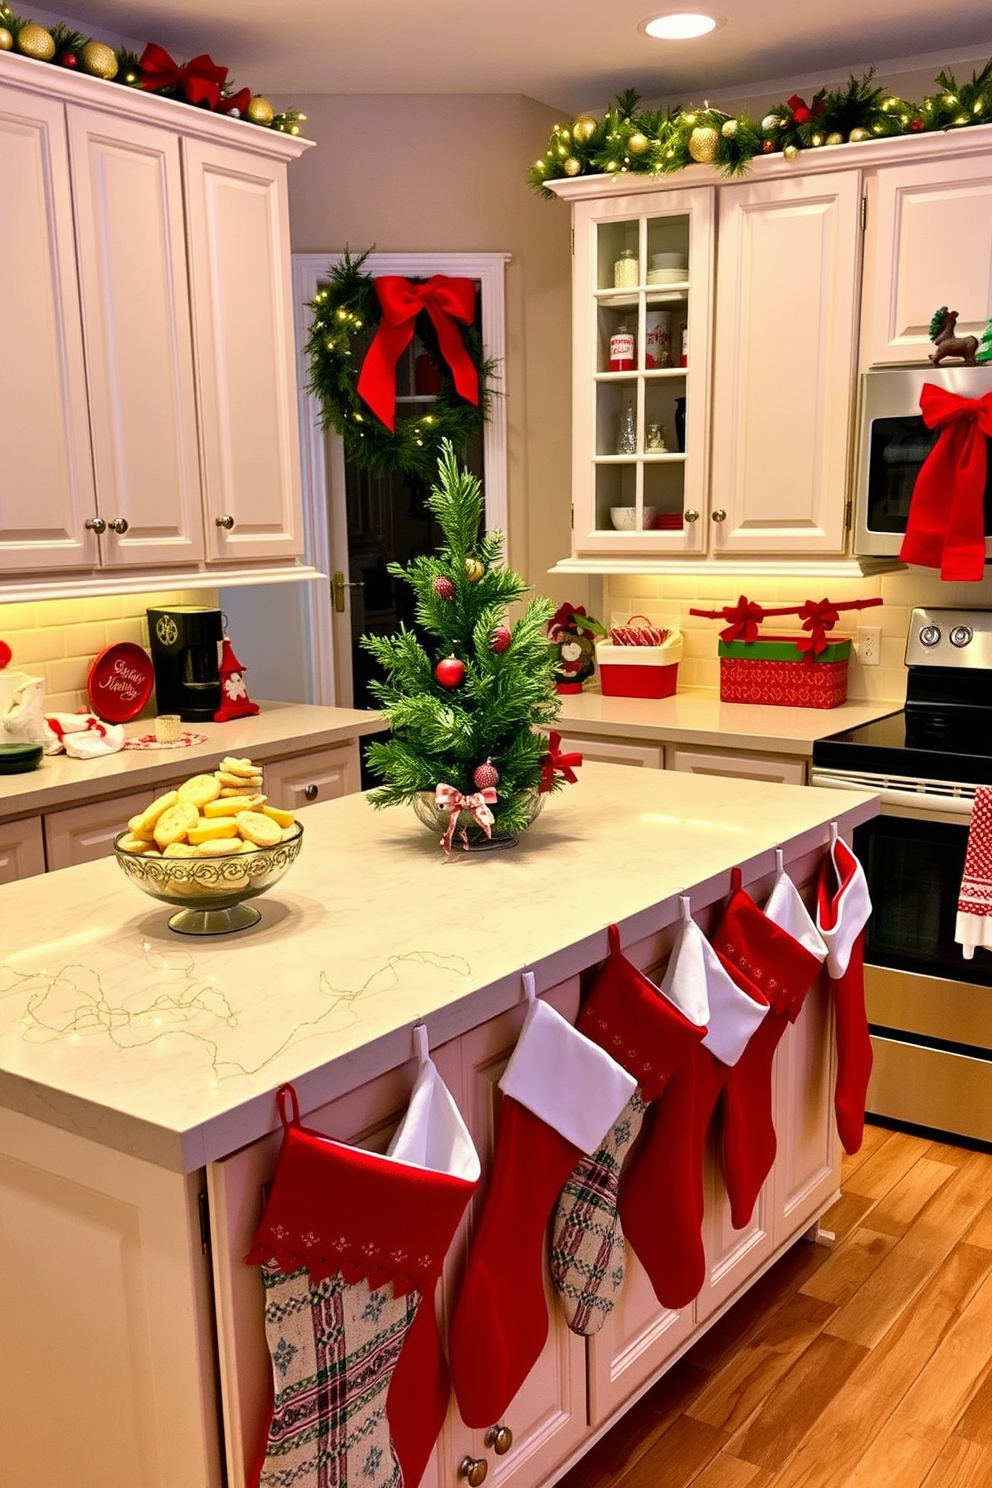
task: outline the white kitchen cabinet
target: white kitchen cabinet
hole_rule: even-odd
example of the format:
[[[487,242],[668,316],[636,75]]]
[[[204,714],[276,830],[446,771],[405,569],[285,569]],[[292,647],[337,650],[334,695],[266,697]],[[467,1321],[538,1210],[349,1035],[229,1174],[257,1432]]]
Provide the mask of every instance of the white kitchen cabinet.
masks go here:
[[[332,747],[283,760],[264,761],[263,770],[263,788],[270,803],[275,806],[296,812],[315,802],[334,799],[360,789],[359,745],[353,740]]]
[[[45,850],[41,821],[36,817],[18,821],[0,822],[0,883],[8,882],[45,872]]]
[[[806,783],[807,762],[805,757],[753,752],[734,752],[702,746],[669,745],[667,749],[667,768],[696,773],[801,785]]]
[[[936,309],[943,304],[958,311],[957,334],[982,335],[992,311],[992,170],[987,147],[980,153],[962,153],[973,147],[972,130],[943,139],[942,158],[916,160],[879,168],[868,180],[864,310],[863,314],[861,365],[925,361],[932,352],[929,324]]]
[[[656,745],[622,742],[611,739],[562,735],[560,747],[562,752],[581,752],[584,761],[597,761],[607,763],[621,763],[644,768],[663,769],[665,765],[665,750],[663,745]]]
[[[153,799],[152,791],[140,791],[99,800],[47,813],[44,818],[44,833],[48,869],[52,871],[111,855],[115,838],[127,828],[128,820],[145,809]]]
[[[708,544],[712,556],[753,554],[840,555],[846,546],[845,494],[851,436],[857,319],[851,308],[857,304],[860,273],[860,173],[853,169],[803,178],[755,182],[723,187],[719,194],[717,279],[712,412],[713,449]]]

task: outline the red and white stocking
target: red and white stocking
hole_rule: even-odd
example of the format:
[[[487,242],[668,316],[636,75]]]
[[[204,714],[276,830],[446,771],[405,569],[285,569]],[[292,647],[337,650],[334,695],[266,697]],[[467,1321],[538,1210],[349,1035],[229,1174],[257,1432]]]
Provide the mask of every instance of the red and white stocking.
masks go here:
[[[865,1006],[863,964],[864,929],[872,911],[866,877],[859,861],[838,834],[836,824],[831,822],[831,842],[818,879],[816,917],[817,928],[828,948],[826,963],[834,1005],[837,1058],[837,1078],[835,1090],[835,1113],[838,1133],[845,1151],[852,1154],[859,1149],[863,1138],[865,1105],[872,1064],[872,1051]]]
[[[638,1135],[647,1106],[661,1095],[666,1081],[702,1038],[707,1030],[694,1024],[641,972],[622,954],[618,928],[610,925],[608,933],[610,952],[576,1021],[579,1030],[610,1053],[640,1083],[595,1154],[580,1161],[566,1183],[555,1211],[551,1249],[551,1278],[569,1329],[587,1337],[599,1331],[614,1305],[624,1282],[626,1251],[617,1205],[620,1171],[626,1155]]]
[[[286,1085],[277,1092],[285,1134],[268,1202],[246,1262],[261,1265],[265,1290],[265,1327],[273,1371],[273,1403],[265,1442],[251,1482],[261,1488],[388,1488],[416,1488],[442,1424],[450,1391],[434,1315],[434,1291],[448,1247],[477,1182],[480,1167],[469,1134],[425,1050],[408,1112],[386,1156],[341,1144],[301,1125],[295,1091]]]
[[[597,1150],[636,1088],[636,1081],[608,1054],[533,995],[533,976],[524,977],[531,1002],[518,1043],[499,1083],[503,1093],[492,1172],[479,1226],[469,1255],[466,1276],[449,1329],[449,1359],[456,1398],[463,1421],[470,1427],[487,1427],[498,1421],[534,1366],[547,1337],[549,1322],[543,1275],[545,1235],[554,1203],[580,1158]]]
[[[730,974],[745,991],[764,995],[771,1006],[739,1059],[728,1072],[723,1097],[723,1165],[733,1227],[740,1229],[749,1224],[758,1195],[775,1159],[777,1144],[773,1118],[772,1068],[775,1051],[790,1022],[795,1021],[827,953],[794,885],[785,873],[779,853],[779,875],[764,913],[742,888],[740,869],[733,869],[731,896],[712,942]],[[782,924],[783,920],[806,936],[806,943]],[[820,955],[811,948],[819,941]]]
[[[675,1309],[687,1305],[698,1293],[705,1278],[705,1257],[702,1238],[703,1200],[703,1155],[708,1125],[730,1068],[735,1064],[768,1011],[768,1004],[757,991],[753,996],[738,986],[689,914],[689,901],[683,898],[683,924],[660,988],[695,1023],[709,1025],[705,1038],[675,1072],[647,1118],[642,1139],[621,1177],[619,1209],[625,1235],[645,1269],[661,1305]]]

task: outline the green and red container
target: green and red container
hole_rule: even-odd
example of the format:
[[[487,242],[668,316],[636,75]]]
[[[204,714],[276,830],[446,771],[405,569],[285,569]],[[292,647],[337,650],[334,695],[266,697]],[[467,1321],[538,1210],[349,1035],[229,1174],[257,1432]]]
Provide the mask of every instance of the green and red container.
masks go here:
[[[720,699],[728,702],[796,707],[831,708],[846,702],[849,658],[852,644],[850,638],[835,638],[812,660],[798,647],[797,638],[782,635],[764,637],[754,641],[719,641],[720,677]]]

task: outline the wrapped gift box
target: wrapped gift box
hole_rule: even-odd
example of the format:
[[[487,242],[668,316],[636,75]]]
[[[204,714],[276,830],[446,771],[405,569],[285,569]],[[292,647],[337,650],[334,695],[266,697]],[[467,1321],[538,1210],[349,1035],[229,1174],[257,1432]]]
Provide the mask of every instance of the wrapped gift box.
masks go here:
[[[673,629],[661,645],[618,645],[606,640],[596,643],[596,657],[600,672],[600,682],[603,695],[657,699],[672,696],[676,692],[678,667],[683,648],[682,634]]]
[[[832,708],[845,702],[847,695],[847,676],[851,645],[849,637],[831,640],[813,661],[807,659],[792,636],[770,636],[753,641],[719,641],[720,675],[720,696],[722,701],[767,705],[821,708]]]

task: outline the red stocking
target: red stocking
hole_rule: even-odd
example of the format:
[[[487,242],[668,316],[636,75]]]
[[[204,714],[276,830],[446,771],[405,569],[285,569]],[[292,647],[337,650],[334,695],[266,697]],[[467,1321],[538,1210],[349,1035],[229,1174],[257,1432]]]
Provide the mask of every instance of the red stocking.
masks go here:
[[[533,999],[520,1038],[499,1085],[503,1092],[492,1175],[449,1333],[449,1357],[456,1398],[463,1421],[470,1427],[488,1427],[500,1419],[537,1360],[547,1336],[549,1323],[543,1280],[543,1253],[547,1223],[558,1195],[582,1155],[594,1152],[634,1091],[637,1082],[606,1053],[582,1035],[548,1005]]]
[[[872,1065],[872,1051],[864,999],[863,954],[864,928],[872,911],[866,878],[858,860],[837,833],[836,825],[832,823],[830,849],[822,864],[817,893],[817,927],[828,948],[827,966],[834,1006],[837,1056],[837,1078],[835,1090],[835,1113],[838,1133],[845,1151],[852,1154],[860,1148],[863,1136],[866,1096]]]

